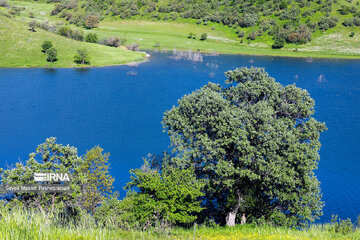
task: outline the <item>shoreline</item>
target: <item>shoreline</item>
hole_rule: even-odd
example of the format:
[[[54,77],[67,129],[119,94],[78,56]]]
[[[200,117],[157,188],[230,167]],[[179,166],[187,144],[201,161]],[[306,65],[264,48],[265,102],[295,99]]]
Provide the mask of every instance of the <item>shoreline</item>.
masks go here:
[[[249,53],[243,52],[245,53],[236,53],[238,52],[233,53],[210,51],[201,51],[189,49],[182,49],[177,48],[172,50],[168,49],[147,48],[145,49],[141,49],[137,52],[144,54],[143,60],[129,62],[125,63],[104,65],[94,65],[84,66],[84,65],[64,67],[53,67],[45,65],[46,66],[35,66],[31,67],[23,66],[14,67],[0,66],[0,69],[25,69],[29,68],[56,69],[69,69],[71,68],[76,69],[99,68],[121,66],[126,66],[138,65],[150,61],[151,55],[147,51],[155,52],[160,53],[170,53],[174,51],[174,50],[187,52],[189,51],[196,52],[204,54],[225,55],[238,55],[242,56],[269,57],[290,58],[294,59],[298,58],[307,59],[311,59],[334,60],[338,59],[345,60],[353,60],[358,61],[360,60],[360,56],[342,55],[329,54],[328,56],[321,54],[318,56],[302,52],[302,54],[307,54],[302,56],[295,56],[288,54],[284,53],[286,54],[280,55],[263,54],[261,53],[257,54]]]

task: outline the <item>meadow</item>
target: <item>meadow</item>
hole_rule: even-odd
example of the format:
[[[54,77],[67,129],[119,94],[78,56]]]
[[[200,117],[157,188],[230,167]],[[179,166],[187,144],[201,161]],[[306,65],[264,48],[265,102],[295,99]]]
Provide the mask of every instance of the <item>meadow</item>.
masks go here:
[[[106,66],[123,64],[136,61],[140,61],[144,59],[144,53],[133,52],[118,48],[114,48],[98,44],[77,41],[37,28],[36,27],[35,32],[30,31],[28,25],[21,19],[17,20],[0,15],[0,40],[1,44],[0,53],[0,67],[70,67],[93,66]],[[45,53],[41,52],[41,44],[46,40],[51,41],[53,45],[57,50],[58,60],[54,62],[47,62]],[[84,48],[88,50],[90,57],[90,65],[79,65],[74,62],[74,57],[76,50],[81,48]]]
[[[35,211],[26,213],[20,210],[15,211],[9,212],[1,211],[0,228],[0,239],[23,240],[52,240],[56,239],[71,240],[93,240],[128,239],[139,240],[137,239],[150,240],[158,239],[162,240],[169,239],[188,240],[192,239],[211,240],[276,240],[280,239],[289,240],[353,240],[360,239],[360,229],[345,234],[335,232],[332,224],[317,225],[313,225],[308,229],[301,231],[294,229],[274,227],[267,225],[256,225],[252,224],[244,225],[239,225],[235,227],[210,227],[194,225],[188,228],[157,229],[139,230],[122,230],[109,223],[105,228],[98,228],[90,216],[84,216],[82,220],[75,224],[67,222],[66,226],[61,224],[61,219],[53,216],[47,216]]]

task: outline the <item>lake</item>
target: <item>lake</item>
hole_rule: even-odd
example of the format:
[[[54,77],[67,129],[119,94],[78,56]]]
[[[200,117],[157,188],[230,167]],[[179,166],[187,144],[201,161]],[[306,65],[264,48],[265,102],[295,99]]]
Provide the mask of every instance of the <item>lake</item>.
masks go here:
[[[151,53],[150,61],[134,66],[120,66],[85,69],[0,69],[0,167],[5,167],[19,161],[26,161],[29,153],[35,151],[36,147],[48,137],[52,136],[57,137],[59,143],[76,146],[81,154],[96,145],[100,145],[106,152],[110,152],[111,173],[115,178],[115,188],[120,191],[129,180],[129,169],[141,167],[142,159],[150,153],[159,154],[170,146],[167,134],[162,132],[161,118],[163,113],[177,103],[177,99],[201,87],[209,82],[223,83],[225,79],[224,72],[242,66],[264,67],[277,81],[284,85],[296,83],[298,87],[307,89],[316,102],[316,119],[326,122],[328,130],[321,135],[322,148],[320,154],[321,158],[319,168],[316,173],[320,181],[325,203],[324,214],[320,222],[330,221],[332,214],[338,214],[340,218],[351,218],[355,220],[360,213],[360,123],[359,119],[360,107],[360,60],[314,59],[228,55],[193,55],[166,53]]]

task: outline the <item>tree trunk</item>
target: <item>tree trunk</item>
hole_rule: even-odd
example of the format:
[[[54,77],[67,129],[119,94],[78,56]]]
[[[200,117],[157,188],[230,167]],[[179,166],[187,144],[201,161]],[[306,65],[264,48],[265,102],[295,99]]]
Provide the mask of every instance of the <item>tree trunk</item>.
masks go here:
[[[247,219],[245,215],[245,213],[243,213],[241,219],[241,225],[245,224]]]
[[[239,209],[239,206],[236,206],[236,207],[232,209],[227,213],[226,220],[226,225],[230,227],[235,226],[235,224],[237,213]]]

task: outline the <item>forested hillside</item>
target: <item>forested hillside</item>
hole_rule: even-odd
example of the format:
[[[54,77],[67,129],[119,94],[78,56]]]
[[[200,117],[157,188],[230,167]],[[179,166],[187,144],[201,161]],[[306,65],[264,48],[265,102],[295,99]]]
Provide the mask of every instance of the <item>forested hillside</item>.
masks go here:
[[[235,28],[240,41],[245,38],[251,41],[263,36],[271,36],[274,41],[273,48],[282,48],[285,43],[305,44],[311,40],[314,32],[322,33],[338,25],[346,27],[353,27],[354,33],[360,30],[360,14],[359,1],[349,0],[345,1],[341,0],[282,0],[273,0],[269,1],[261,0],[224,0],[220,1],[214,0],[203,1],[199,0],[139,0],[135,1],[127,0],[91,0],[87,1],[67,0],[48,0],[57,3],[51,14],[67,19],[71,23],[93,27],[92,21],[96,23],[108,15],[119,19],[140,18],[149,18],[158,20],[173,21],[179,18],[190,19],[197,19],[197,24],[208,25],[211,21]]]

